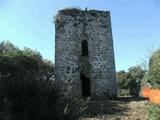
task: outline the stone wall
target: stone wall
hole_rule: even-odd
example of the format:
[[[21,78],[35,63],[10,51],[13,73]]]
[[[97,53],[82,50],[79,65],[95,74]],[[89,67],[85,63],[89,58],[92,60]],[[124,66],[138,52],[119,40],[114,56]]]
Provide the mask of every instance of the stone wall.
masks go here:
[[[110,97],[116,96],[117,88],[116,78],[115,71],[115,66],[113,46],[112,33],[111,27],[110,12],[106,11],[101,11],[93,10],[85,11],[74,9],[69,9],[65,10],[60,10],[56,16],[55,25],[56,29],[55,44],[55,68],[56,80],[60,81],[61,79],[67,87],[66,96],[82,96],[82,88],[86,89],[90,89],[90,96],[93,98],[101,98],[106,99]],[[90,83],[90,87],[85,88],[82,86],[81,73],[85,74],[85,77],[89,79]],[[87,41],[88,51],[88,55],[83,57],[82,52],[82,41]]]

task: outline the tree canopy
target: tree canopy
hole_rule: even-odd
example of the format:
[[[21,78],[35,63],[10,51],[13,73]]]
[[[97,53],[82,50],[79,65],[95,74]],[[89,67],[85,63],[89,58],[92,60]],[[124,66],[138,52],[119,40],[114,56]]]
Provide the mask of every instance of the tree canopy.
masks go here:
[[[39,52],[31,50],[32,49],[26,48],[22,50],[16,47],[12,44],[8,42],[2,42],[0,45],[0,96],[0,100],[1,106],[5,106],[5,108],[9,108],[10,112],[15,114],[16,116],[16,120],[24,120],[22,119],[28,120],[32,119],[33,120],[43,120],[44,118],[48,120],[53,119],[51,120],[55,119],[55,116],[51,115],[57,112],[55,107],[57,103],[57,99],[59,94],[54,82],[54,65],[50,61],[44,60],[43,59]],[[51,114],[51,112],[52,111],[55,111],[55,112]]]

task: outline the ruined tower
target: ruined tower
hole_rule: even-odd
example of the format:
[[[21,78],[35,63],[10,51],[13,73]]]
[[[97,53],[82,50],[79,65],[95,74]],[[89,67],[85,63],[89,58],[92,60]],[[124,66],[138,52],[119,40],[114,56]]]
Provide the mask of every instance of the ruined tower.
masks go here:
[[[59,11],[56,17],[55,22],[55,63],[55,77],[58,81],[62,80],[67,88],[66,93],[67,96],[79,96],[86,97],[90,96],[91,98],[100,99],[107,99],[110,97],[116,97],[117,87],[115,71],[115,64],[113,47],[112,32],[111,27],[110,12],[108,11],[87,10],[69,9],[65,9]]]

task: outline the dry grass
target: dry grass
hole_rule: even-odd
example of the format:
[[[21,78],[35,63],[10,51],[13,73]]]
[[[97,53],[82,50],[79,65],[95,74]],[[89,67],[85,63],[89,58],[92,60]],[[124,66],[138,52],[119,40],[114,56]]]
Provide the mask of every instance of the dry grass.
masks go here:
[[[95,117],[89,116],[91,117],[85,118],[82,119],[85,120],[148,120],[146,107],[148,102],[146,101],[106,101],[104,102],[103,100],[103,103],[99,101],[99,103],[96,103],[95,109],[96,108],[101,108],[100,113],[104,113],[102,114],[97,114],[97,116]],[[104,108],[101,107],[103,106]],[[93,109],[92,110],[93,112]]]

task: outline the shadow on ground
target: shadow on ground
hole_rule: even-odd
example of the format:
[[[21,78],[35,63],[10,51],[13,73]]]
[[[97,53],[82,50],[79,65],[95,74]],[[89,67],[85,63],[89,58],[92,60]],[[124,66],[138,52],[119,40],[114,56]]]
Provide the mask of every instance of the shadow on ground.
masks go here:
[[[133,101],[142,101],[145,99],[143,98],[127,97],[119,97],[113,100],[99,101],[90,101],[88,104],[88,108],[86,113],[87,114],[83,116],[85,117],[89,117],[91,118],[99,116],[106,116],[110,115],[113,116],[111,115],[115,116],[113,115],[120,116],[126,116],[126,114],[128,110],[128,104]]]

